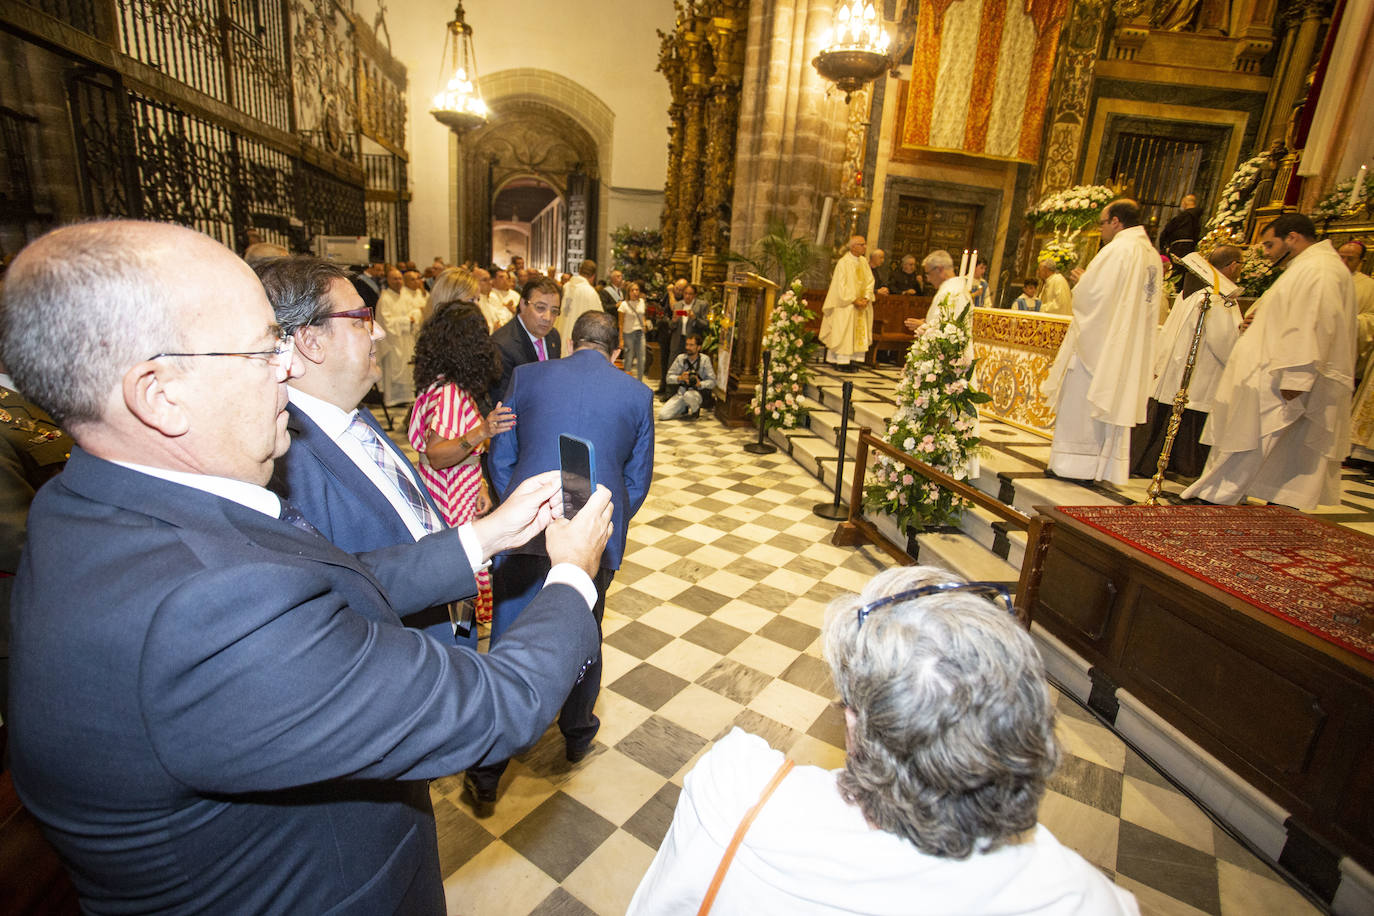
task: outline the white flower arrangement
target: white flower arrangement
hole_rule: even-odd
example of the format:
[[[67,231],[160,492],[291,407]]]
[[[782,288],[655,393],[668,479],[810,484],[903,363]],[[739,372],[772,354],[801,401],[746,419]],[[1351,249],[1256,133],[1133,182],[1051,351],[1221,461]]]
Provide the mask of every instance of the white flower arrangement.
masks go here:
[[[1037,264],[1049,258],[1055,262],[1056,269],[1062,272],[1067,271],[1074,267],[1079,259],[1077,243],[1081,230],[1075,230],[1066,234],[1057,233],[1055,237],[1047,241],[1040,251],[1037,257]]]
[[[807,361],[816,345],[813,335],[805,330],[806,323],[815,316],[801,297],[802,285],[801,280],[794,280],[791,288],[776,300],[762,339],[762,351],[772,353],[766,403],[763,407],[765,427],[791,429],[806,425],[808,412],[802,401],[804,391],[810,377]],[[760,411],[760,392],[756,391],[748,409],[757,417]]]
[[[897,391],[898,406],[886,432],[886,442],[956,479],[966,479],[970,462],[980,447],[976,429],[977,405],[991,400],[990,396],[972,388],[975,361],[969,354],[971,338],[971,306],[966,306],[958,316],[942,325],[925,324],[909,351]],[[864,507],[893,515],[900,527],[941,525],[957,521],[968,501],[918,475],[885,455],[872,464],[865,483]]]
[[[1036,227],[1043,228],[1047,226],[1057,229],[1086,229],[1096,224],[1101,210],[1117,196],[1110,187],[1099,185],[1080,185],[1048,195],[1025,214]]]
[[[1243,231],[1253,206],[1254,191],[1259,182],[1262,168],[1271,158],[1267,152],[1241,164],[1224,187],[1218,199],[1217,209],[1205,228],[1207,234],[1219,230],[1225,231],[1229,236],[1237,236]]]
[[[1312,215],[1314,219],[1325,220],[1338,219],[1350,209],[1349,204],[1351,194],[1356,178],[1353,176],[1337,182],[1330,193],[1316,205]],[[1365,180],[1363,191],[1357,199],[1357,205],[1374,200],[1374,176],[1369,176]]]

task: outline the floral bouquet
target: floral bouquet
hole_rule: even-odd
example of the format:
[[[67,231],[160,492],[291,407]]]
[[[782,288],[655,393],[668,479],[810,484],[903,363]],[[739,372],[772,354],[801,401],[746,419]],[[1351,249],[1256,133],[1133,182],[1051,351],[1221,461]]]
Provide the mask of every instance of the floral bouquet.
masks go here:
[[[728,339],[735,323],[727,317],[725,307],[722,303],[710,306],[707,316],[707,330],[701,345],[702,351],[710,355],[714,355],[718,352],[721,342]]]
[[[1204,229],[1209,234],[1220,229],[1230,235],[1241,234],[1252,208],[1254,192],[1261,178],[1262,167],[1270,160],[1270,154],[1266,152],[1241,164],[1221,192],[1216,212]]]
[[[1258,298],[1276,281],[1282,270],[1268,260],[1263,254],[1261,247],[1257,244],[1245,249],[1241,270],[1237,283],[1243,288],[1243,297]]]
[[[772,354],[767,393],[769,399],[762,407],[765,428],[794,428],[804,425],[809,413],[802,402],[804,387],[809,380],[808,360],[816,346],[814,336],[805,330],[806,323],[815,316],[800,295],[803,287],[800,280],[794,280],[791,287],[775,303],[762,339],[762,350]],[[749,410],[757,417],[760,412],[760,391],[756,391]]]
[[[970,463],[979,449],[977,430],[977,405],[991,400],[990,396],[972,388],[975,361],[969,354],[971,339],[971,306],[966,306],[955,319],[942,325],[925,324],[909,351],[897,391],[898,407],[885,434],[888,444],[957,479],[966,479]],[[864,487],[864,507],[892,515],[900,527],[926,527],[954,523],[968,505],[967,501],[910,470],[905,466],[883,455],[871,466]]]
[[[1076,243],[1081,230],[1076,230],[1062,237],[1058,235],[1045,243],[1037,257],[1037,264],[1047,259],[1053,260],[1058,271],[1062,272],[1070,270],[1077,264],[1079,257]]]
[[[1110,187],[1099,185],[1080,185],[1048,195],[1026,213],[1027,217],[1037,228],[1051,227],[1057,230],[1082,230],[1096,225],[1101,210],[1117,196]]]
[[[1316,204],[1312,215],[1314,219],[1329,220],[1340,218],[1349,208],[1350,195],[1357,179],[1353,176],[1338,182],[1329,194]],[[1357,206],[1362,203],[1367,204],[1374,199],[1374,174],[1365,179],[1363,191],[1357,198]]]

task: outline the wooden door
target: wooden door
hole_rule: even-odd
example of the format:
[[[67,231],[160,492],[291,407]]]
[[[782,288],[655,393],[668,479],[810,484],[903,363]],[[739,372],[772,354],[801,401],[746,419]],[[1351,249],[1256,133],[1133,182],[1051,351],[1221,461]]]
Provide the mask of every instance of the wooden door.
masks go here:
[[[909,254],[915,256],[918,263],[933,250],[942,249],[951,252],[957,262],[958,256],[964,249],[973,247],[974,232],[981,206],[977,205],[949,203],[933,199],[901,195],[898,199],[893,237],[889,240],[879,240],[878,245],[888,250],[888,263],[896,265],[901,257]]]

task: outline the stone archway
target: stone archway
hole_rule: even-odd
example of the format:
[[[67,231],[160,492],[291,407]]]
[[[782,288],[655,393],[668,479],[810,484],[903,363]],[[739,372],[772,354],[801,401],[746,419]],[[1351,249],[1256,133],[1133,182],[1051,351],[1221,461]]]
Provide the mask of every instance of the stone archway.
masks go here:
[[[583,86],[551,72],[526,67],[495,72],[481,79],[481,91],[492,113],[488,124],[463,138],[454,148],[454,217],[459,258],[490,261],[491,202],[501,187],[519,178],[536,178],[554,188],[565,202],[591,196],[585,209],[586,256],[604,258],[607,254],[596,219],[606,211],[609,190],[600,180],[609,170],[615,116],[608,106]],[[569,206],[570,218],[576,220],[577,207]]]

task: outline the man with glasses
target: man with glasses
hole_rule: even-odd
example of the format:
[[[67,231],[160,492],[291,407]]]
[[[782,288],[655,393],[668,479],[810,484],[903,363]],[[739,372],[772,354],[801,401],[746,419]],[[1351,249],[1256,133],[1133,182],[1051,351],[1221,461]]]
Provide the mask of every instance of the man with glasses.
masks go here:
[[[293,447],[276,462],[271,488],[298,508],[307,520],[337,546],[353,554],[412,542],[447,527],[412,465],[393,444],[361,400],[381,376],[376,350],[385,333],[339,266],[315,257],[294,257],[265,262],[255,268],[276,314],[277,323],[295,346],[301,371],[288,382],[287,426]],[[476,648],[476,627],[455,628],[463,612],[461,606],[438,605],[404,619],[405,624],[423,628],[435,638]]]
[[[1058,412],[1047,470],[1054,475],[1079,480],[1104,480],[1120,487],[1129,477],[1131,428],[1144,421],[1152,380],[1152,346],[1162,298],[1163,276],[1161,259],[1140,223],[1140,207],[1134,200],[1118,199],[1103,209],[1099,222],[1102,246],[1085,271],[1076,269],[1071,322],[1042,390]]]
[[[492,333],[492,342],[496,345],[502,364],[502,374],[498,383],[489,394],[494,402],[500,401],[507,389],[515,367],[528,363],[560,358],[561,352],[561,337],[555,325],[562,313],[562,290],[553,279],[537,277],[524,284],[515,320],[507,323]]]
[[[559,499],[555,474],[532,480],[489,517],[397,547],[355,556],[333,546],[264,485],[288,445],[287,380],[302,373],[302,358],[281,330],[256,275],[227,249],[193,230],[162,224],[110,220],[63,227],[35,241],[15,258],[6,276],[2,354],[18,385],[68,430],[77,444],[63,473],[39,490],[29,515],[28,542],[15,583],[10,753],[18,793],[67,863],[86,912],[210,910],[229,913],[445,913],[434,820],[425,780],[461,770],[490,754],[509,757],[537,739],[598,647],[591,580],[610,529],[610,493],[600,490],[574,520],[550,520]],[[543,588],[491,653],[481,656],[402,627],[398,616],[474,592],[473,568],[543,530],[553,566]],[[336,335],[363,317],[331,316]]]

